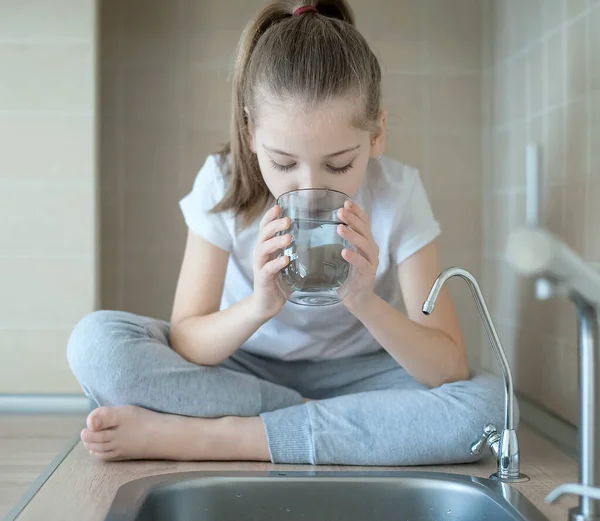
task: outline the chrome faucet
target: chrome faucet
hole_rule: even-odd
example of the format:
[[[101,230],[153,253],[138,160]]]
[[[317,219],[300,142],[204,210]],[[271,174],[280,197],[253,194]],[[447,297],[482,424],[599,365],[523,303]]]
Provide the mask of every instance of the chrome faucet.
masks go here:
[[[537,298],[544,299],[556,295],[569,297],[575,303],[578,321],[580,406],[579,444],[580,458],[580,483],[561,485],[545,499],[551,503],[564,494],[576,494],[580,496],[579,506],[569,511],[571,521],[600,521],[600,379],[597,374],[600,361],[600,339],[598,329],[598,322],[600,306],[600,275],[563,242],[545,230],[533,228],[522,228],[512,233],[507,244],[507,260],[522,275],[536,277]]]
[[[471,273],[462,268],[455,267],[444,270],[437,278],[422,308],[422,312],[426,315],[430,315],[434,309],[435,303],[445,282],[452,277],[458,276],[465,280],[469,286],[483,322],[491,344],[500,363],[504,377],[505,391],[505,407],[504,428],[500,434],[493,424],[486,425],[481,439],[471,445],[471,454],[480,455],[487,445],[497,460],[497,472],[489,478],[509,483],[528,481],[528,477],[520,472],[520,461],[517,434],[515,428],[516,421],[514,403],[513,380],[509,364],[477,281]]]

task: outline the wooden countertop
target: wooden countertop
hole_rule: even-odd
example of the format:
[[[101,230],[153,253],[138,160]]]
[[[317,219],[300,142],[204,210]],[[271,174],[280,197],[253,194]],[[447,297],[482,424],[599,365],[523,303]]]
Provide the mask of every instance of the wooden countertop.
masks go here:
[[[193,463],[150,461],[104,463],[91,458],[81,443],[77,443],[66,457],[18,516],[17,521],[59,520],[64,521],[99,521],[103,520],[119,487],[129,481],[143,477],[165,473],[216,470],[246,471],[299,470],[365,470],[365,467],[314,467],[295,465],[276,465],[260,463]],[[543,498],[558,485],[567,482],[578,482],[578,463],[526,426],[520,426],[519,433],[522,471],[532,478],[529,482],[513,485],[552,521],[568,521],[567,510],[578,503],[576,498],[568,497],[556,505],[546,505]],[[487,477],[496,470],[494,458],[488,458],[476,464],[432,467],[414,467],[408,470],[424,470]],[[404,470],[397,467],[378,468],[371,470]]]

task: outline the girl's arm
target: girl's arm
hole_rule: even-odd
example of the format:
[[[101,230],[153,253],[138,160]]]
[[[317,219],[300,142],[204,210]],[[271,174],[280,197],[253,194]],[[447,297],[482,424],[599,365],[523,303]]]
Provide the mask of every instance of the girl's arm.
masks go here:
[[[229,253],[189,231],[186,248],[179,277],[171,319],[170,342],[173,349],[188,361],[201,365],[217,365],[232,355],[269,317],[261,316],[253,295],[224,310],[219,312]]]
[[[374,295],[369,302],[353,312],[369,330],[376,340],[415,378],[429,387],[437,387],[445,383],[468,379],[468,364],[459,323],[447,288],[443,288],[436,303],[435,312],[426,317],[420,310],[440,270],[436,243],[431,243],[407,259],[398,266],[398,275],[408,316],[407,317],[380,298]]]

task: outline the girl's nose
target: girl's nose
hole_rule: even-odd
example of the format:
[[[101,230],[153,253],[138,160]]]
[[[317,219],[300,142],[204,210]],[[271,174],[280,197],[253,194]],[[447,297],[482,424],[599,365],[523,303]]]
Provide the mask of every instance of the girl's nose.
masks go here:
[[[326,188],[321,175],[317,172],[312,171],[308,171],[302,177],[299,181],[299,189],[305,189]]]

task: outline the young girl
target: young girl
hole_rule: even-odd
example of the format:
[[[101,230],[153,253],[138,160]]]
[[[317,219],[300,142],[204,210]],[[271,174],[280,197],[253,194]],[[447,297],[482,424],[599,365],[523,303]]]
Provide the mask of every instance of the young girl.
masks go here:
[[[478,439],[486,422],[503,423],[503,388],[499,380],[486,374],[470,378],[461,332],[449,295],[443,290],[433,314],[427,318],[420,309],[440,269],[435,240],[440,232],[416,170],[383,156],[386,119],[380,105],[380,64],[355,26],[352,13],[345,0],[289,0],[267,5],[245,29],[239,46],[234,79],[232,124],[229,144],[220,154],[208,157],[181,206],[189,232],[170,323],[122,312],[101,310],[84,318],[74,329],[68,345],[68,360],[85,393],[98,404],[80,435],[87,450],[98,459],[250,460],[313,464],[410,465],[473,461],[469,445]],[[348,194],[353,202],[340,209],[338,233],[356,248],[342,251],[343,258],[355,268],[355,279],[342,303],[324,307],[304,307],[287,302],[276,283],[277,274],[290,260],[285,256],[272,260],[272,254],[289,245],[289,220],[280,218],[275,198],[286,191],[311,187],[331,188]],[[400,287],[407,315],[396,309]]]

